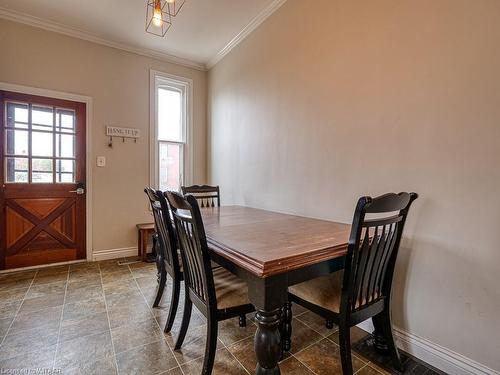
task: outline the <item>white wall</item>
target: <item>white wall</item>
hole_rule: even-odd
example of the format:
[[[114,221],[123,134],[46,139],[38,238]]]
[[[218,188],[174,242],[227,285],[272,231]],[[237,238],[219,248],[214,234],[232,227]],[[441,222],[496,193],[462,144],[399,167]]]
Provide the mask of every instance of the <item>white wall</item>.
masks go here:
[[[195,182],[206,182],[206,85],[207,73],[164,62],[16,23],[0,20],[0,82],[4,82],[89,96],[93,99],[92,139],[93,191],[93,248],[95,252],[111,249],[137,247],[136,223],[152,222],[143,188],[149,184],[149,169],[150,69],[193,79],[193,134],[194,166],[193,177]],[[143,136],[136,143],[115,141],[112,149],[107,147],[108,139],[105,135],[105,125],[139,128]],[[97,168],[94,161],[97,155],[106,156],[107,162],[106,168]]]
[[[306,1],[290,0],[209,72],[209,119],[210,157],[209,176],[212,183],[221,185],[223,204],[235,203],[349,222],[358,196],[367,194],[375,196],[388,191],[417,191],[420,195],[409,217],[404,244],[399,257],[395,282],[394,318],[396,326],[468,357],[493,369],[500,370],[500,289],[498,285],[500,270],[499,228],[500,222],[500,0],[384,0],[374,1],[330,0]]]

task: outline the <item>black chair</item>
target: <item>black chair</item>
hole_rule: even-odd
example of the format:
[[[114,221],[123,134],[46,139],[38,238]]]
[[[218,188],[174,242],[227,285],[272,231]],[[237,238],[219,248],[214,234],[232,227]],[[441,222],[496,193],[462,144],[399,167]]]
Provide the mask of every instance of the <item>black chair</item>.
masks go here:
[[[172,292],[168,317],[164,331],[170,332],[175,318],[179,301],[180,289],[180,284],[183,279],[183,274],[178,252],[178,242],[171,218],[169,212],[168,204],[162,192],[153,190],[149,187],[144,190],[150,202],[154,218],[157,241],[157,263],[159,267],[159,285],[157,294],[152,307],[157,307],[162,297],[165,287],[167,279],[167,274],[171,276],[172,280]]]
[[[211,207],[215,207],[215,201],[217,201],[217,207],[220,207],[220,191],[219,186],[197,185],[193,185],[191,186],[182,186],[181,188],[183,195],[190,194],[194,196],[198,200],[200,208]]]
[[[240,322],[245,319],[245,314],[255,311],[254,306],[248,302],[248,287],[244,282],[222,267],[212,269],[201,213],[196,198],[191,195],[183,196],[174,192],[165,192],[172,211],[176,228],[178,235],[184,271],[186,294],[184,312],[179,335],[175,344],[175,350],[181,349],[189,324],[193,303],[207,319],[207,339],[202,374],[210,374],[213,367],[217,343],[218,327],[218,322],[240,316]]]
[[[396,368],[402,369],[401,359],[394,341],[391,320],[390,304],[393,274],[405,222],[412,202],[419,196],[415,193],[391,193],[376,198],[364,197],[359,199],[354,215],[344,270],[289,287],[289,301],[297,303],[320,315],[329,321],[335,322],[339,327],[339,339],[343,374],[352,374],[350,338],[350,328],[369,318],[373,318],[375,327],[381,329]],[[375,218],[366,219],[369,214],[374,214]]]

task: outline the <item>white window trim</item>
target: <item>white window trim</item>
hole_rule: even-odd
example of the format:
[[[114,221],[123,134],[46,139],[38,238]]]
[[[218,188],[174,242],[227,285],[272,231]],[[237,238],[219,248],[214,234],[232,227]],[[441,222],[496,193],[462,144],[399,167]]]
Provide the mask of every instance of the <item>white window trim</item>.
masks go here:
[[[193,80],[191,79],[162,72],[154,70],[150,70],[150,185],[158,189],[159,183],[159,167],[158,130],[156,125],[157,113],[157,99],[156,90],[162,84],[183,87],[186,94],[186,126],[185,143],[183,149],[183,176],[185,185],[191,185],[193,180]]]

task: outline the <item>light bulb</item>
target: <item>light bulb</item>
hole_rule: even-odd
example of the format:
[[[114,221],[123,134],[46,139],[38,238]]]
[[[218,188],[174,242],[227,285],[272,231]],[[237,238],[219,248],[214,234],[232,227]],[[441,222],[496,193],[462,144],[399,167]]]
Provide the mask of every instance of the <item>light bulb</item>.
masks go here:
[[[153,17],[153,24],[158,27],[161,27],[163,23],[162,14],[161,1],[159,0],[155,0],[154,6]]]

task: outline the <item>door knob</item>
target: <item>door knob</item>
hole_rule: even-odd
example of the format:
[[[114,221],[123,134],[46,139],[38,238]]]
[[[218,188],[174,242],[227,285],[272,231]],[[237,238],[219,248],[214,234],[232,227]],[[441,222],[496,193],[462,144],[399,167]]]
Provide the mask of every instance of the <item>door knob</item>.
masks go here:
[[[77,190],[68,191],[71,193],[75,193],[79,195],[81,195],[85,193],[85,192],[84,188],[80,188],[82,187],[75,189]]]

